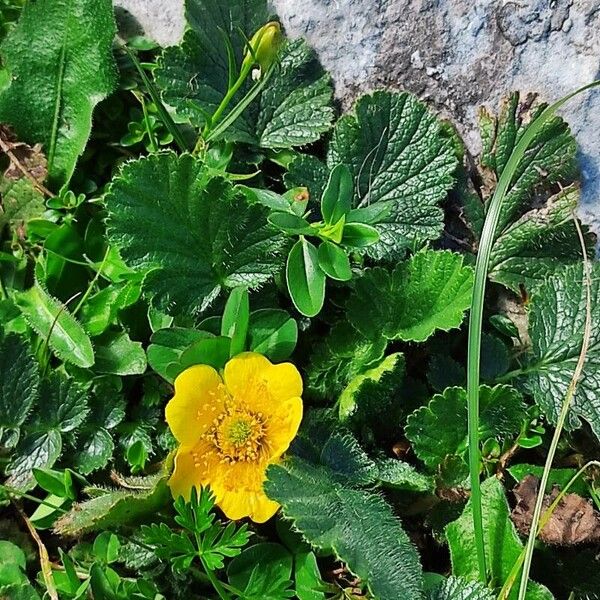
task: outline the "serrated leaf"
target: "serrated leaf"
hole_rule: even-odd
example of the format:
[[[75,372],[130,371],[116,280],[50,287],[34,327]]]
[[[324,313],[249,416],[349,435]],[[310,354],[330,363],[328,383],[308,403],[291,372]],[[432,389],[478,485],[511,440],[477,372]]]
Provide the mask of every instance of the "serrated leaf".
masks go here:
[[[91,367],[94,363],[94,354],[90,339],[81,325],[70,313],[67,308],[45,291],[41,286],[37,284],[30,289],[15,296],[14,300],[28,323],[43,339],[47,340],[49,346],[59,359],[83,368]]]
[[[433,493],[435,489],[435,483],[434,478],[428,475],[418,472],[414,466],[400,460],[392,458],[386,458],[377,461],[378,475],[378,480],[383,487],[398,490],[402,490],[416,492],[426,492]]]
[[[288,457],[282,464],[268,467],[265,493],[281,504],[285,518],[293,520],[295,526],[314,548],[332,552],[348,565],[349,570],[361,578],[373,595],[381,600],[395,600],[399,597],[416,598],[420,596],[423,584],[418,555],[389,506],[381,496],[363,487],[372,483],[376,472],[351,438],[337,436],[334,445],[331,439],[325,445],[317,463],[295,456]]]
[[[374,366],[382,359],[388,342],[380,335],[372,340],[364,336],[346,322],[339,322],[333,326],[329,334],[321,339],[315,346],[311,354],[309,364],[306,371],[306,382],[308,393],[322,399],[334,399],[354,377]]]
[[[101,531],[122,525],[130,526],[154,515],[168,504],[170,493],[164,476],[151,476],[146,479],[147,489],[108,491],[102,495],[74,505],[72,509],[55,523],[54,529],[57,534],[67,536],[78,536],[91,531]]]
[[[574,265],[564,269],[547,279],[546,283],[534,291],[529,312],[529,331],[532,351],[522,381],[548,419],[555,423],[575,369],[581,349],[586,312],[586,288],[583,284],[583,265]],[[589,423],[596,436],[600,439],[600,329],[597,325],[600,321],[600,264],[594,262],[592,266],[591,281],[592,329],[589,349],[584,366],[582,378],[579,382],[571,404],[567,426],[571,428],[578,427],[583,419]]]
[[[503,486],[497,478],[491,477],[482,483],[482,499],[483,523],[486,558],[490,569],[492,585],[498,588],[502,586],[523,549],[523,545],[510,518],[510,512]],[[446,527],[446,533],[449,545],[452,565],[453,575],[478,580],[477,553],[473,528],[473,519],[470,500],[461,517]],[[553,600],[553,596],[545,587],[530,581],[527,588],[526,600]],[[514,600],[518,594],[518,590],[513,587],[509,600]]]
[[[559,182],[563,185],[570,184],[577,173],[576,152],[576,143],[566,123],[558,115],[547,120],[529,145],[523,158],[520,162],[503,202],[497,231],[501,232],[520,215],[530,209],[533,195],[541,189],[550,189],[553,184]],[[482,109],[480,116],[487,125],[481,157],[481,164],[491,171],[495,180],[499,178],[516,144],[523,134],[529,123],[535,119],[546,105],[540,104],[530,110],[531,102],[528,97],[521,106],[519,92],[513,92],[503,103],[497,119],[486,110]]]
[[[408,247],[419,247],[428,240],[437,239],[443,228],[443,212],[439,204],[453,184],[453,174],[458,162],[451,140],[444,132],[441,122],[424,104],[411,94],[380,91],[360,98],[355,105],[353,114],[342,117],[336,124],[328,155],[329,167],[342,162],[350,168],[355,185],[354,208],[362,208],[378,204],[385,209],[372,223],[380,234],[380,241],[369,248],[368,253],[376,259],[399,257]]]
[[[293,592],[290,588],[293,560],[292,556],[282,545],[268,542],[256,544],[245,549],[228,564],[227,573],[230,584],[242,592],[243,600],[280,600],[293,597]]]
[[[489,276],[491,280],[502,284],[520,294],[520,286],[524,285],[529,290],[545,281],[559,266],[582,262],[582,252],[575,225],[576,214],[580,193],[579,186],[569,186],[548,199],[547,203],[540,208],[535,208],[527,212],[500,232],[493,246],[490,258]],[[587,227],[583,227],[589,254],[593,255],[594,241]]]
[[[42,400],[38,409],[32,416],[30,420],[36,431],[54,429],[62,433],[71,432],[81,425],[89,413],[88,400],[88,391],[73,379],[62,376],[56,372],[50,374],[42,383],[40,390],[40,396]]]
[[[224,36],[228,38],[234,63],[239,67],[246,51],[246,40],[268,21],[269,14],[265,0],[236,0],[229,2],[225,11],[216,0],[186,0],[186,16],[189,27],[180,46],[169,48],[164,51],[155,74],[157,84],[162,90],[165,101],[198,127],[204,127],[208,115],[212,115],[228,90],[230,72]],[[274,72],[257,100],[248,107],[224,133],[225,139],[255,144],[267,148],[289,148],[317,140],[322,132],[328,130],[333,119],[331,81],[319,64],[314,53],[303,40],[295,40],[284,45]],[[224,119],[251,87],[253,83],[249,77],[234,96],[228,108],[223,114]]]
[[[329,172],[327,167],[321,160],[314,156],[310,155],[300,154],[294,158],[288,167],[284,177],[285,184],[289,188],[303,187],[308,189],[309,195],[309,201],[316,207],[328,182]]]
[[[40,0],[25,6],[17,27],[7,36],[0,49],[4,65],[11,74],[10,85],[0,91],[0,121],[10,123],[20,139],[30,143],[41,142],[48,157],[49,181],[57,187],[68,182],[91,132],[92,112],[96,104],[111,93],[116,83],[116,70],[111,48],[116,31],[112,3],[108,0]]]
[[[428,405],[418,409],[408,417],[405,432],[417,456],[431,469],[436,469],[448,455],[463,455],[467,448],[467,398],[465,389],[454,387],[445,390],[443,394],[436,394]],[[493,388],[483,385],[480,390],[479,434],[482,440],[490,438],[502,438],[518,434],[525,416],[525,411],[521,394],[509,385],[498,385]]]
[[[332,104],[333,90],[330,76],[323,71],[314,52],[303,39],[297,39],[287,43],[281,52],[280,62],[273,76],[269,81],[261,95],[256,127],[259,147],[277,149],[298,146],[316,141],[322,134],[330,129],[334,116]]]
[[[2,209],[0,213],[0,228],[2,228],[8,223],[17,224],[29,221],[31,219],[41,216],[46,209],[43,195],[35,188],[30,180],[25,178],[14,181],[4,181],[0,182],[0,193],[2,197]]]
[[[188,313],[196,314],[206,309],[223,290],[241,286],[254,289],[267,281],[281,266],[281,251],[286,239],[267,223],[268,209],[257,204],[252,205],[224,179],[212,176],[209,168],[191,155],[177,156],[171,153],[160,153],[125,164],[119,176],[114,180],[106,197],[108,212],[108,238],[120,248],[122,257],[130,267],[140,270],[150,270],[142,285],[155,308],[171,314]]]
[[[482,583],[477,581],[472,581],[462,578],[452,576],[444,580],[444,581],[429,592],[427,596],[428,600],[495,600],[496,597],[493,592]]]
[[[14,334],[10,334],[0,340],[0,445],[7,445],[8,437],[12,439],[12,446],[18,439],[19,429],[25,420],[32,406],[38,399],[39,382],[40,378],[38,365],[24,339]]]
[[[17,447],[7,471],[9,475],[7,485],[20,489],[30,489],[34,484],[31,468],[52,467],[62,452],[62,440],[60,432],[54,428],[47,431],[32,433],[23,438]]]
[[[401,263],[391,272],[382,268],[376,268],[366,271],[365,275],[356,282],[355,291],[348,300],[347,311],[349,321],[366,337],[382,336],[391,340],[398,339],[406,341],[424,341],[437,330],[447,331],[460,326],[465,312],[470,305],[473,282],[473,269],[463,265],[463,256],[447,251],[424,250],[418,253],[408,260]]]

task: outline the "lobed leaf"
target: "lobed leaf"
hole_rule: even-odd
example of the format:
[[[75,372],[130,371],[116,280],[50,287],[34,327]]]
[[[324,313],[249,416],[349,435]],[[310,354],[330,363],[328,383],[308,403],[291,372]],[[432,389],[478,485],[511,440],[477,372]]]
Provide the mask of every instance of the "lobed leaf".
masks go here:
[[[423,342],[437,330],[447,331],[459,327],[470,304],[473,281],[473,269],[463,265],[463,256],[447,251],[424,250],[416,254],[408,260],[400,263],[392,272],[382,268],[376,268],[366,271],[365,275],[356,282],[355,290],[347,304],[348,320],[365,336],[371,339],[381,335],[390,340],[396,339]]]
[[[142,287],[156,309],[172,314],[188,313],[197,314],[206,309],[223,290],[241,286],[253,289],[266,282],[282,265],[281,253],[286,239],[267,223],[267,208],[251,203],[227,181],[219,177],[214,177],[204,163],[190,155],[178,156],[172,153],[161,153],[127,163],[113,182],[106,197],[108,212],[108,238],[119,247],[125,262],[134,269],[148,271]]]

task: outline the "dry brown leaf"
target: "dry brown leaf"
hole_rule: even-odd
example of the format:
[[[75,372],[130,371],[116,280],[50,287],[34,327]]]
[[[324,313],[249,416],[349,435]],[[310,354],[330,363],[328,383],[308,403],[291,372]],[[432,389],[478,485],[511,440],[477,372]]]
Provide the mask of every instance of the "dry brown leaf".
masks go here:
[[[594,509],[590,501],[576,494],[571,493],[565,495],[557,505],[538,537],[546,544],[567,546],[600,542],[600,512]],[[532,475],[527,475],[513,490],[517,503],[511,514],[512,519],[519,532],[524,535],[528,535],[530,530],[533,512],[538,493],[539,479]],[[559,489],[555,486],[550,493],[545,495],[543,505],[543,512],[552,504],[559,494]]]
[[[48,174],[46,157],[43,153],[41,144],[37,144],[33,146],[18,141],[13,131],[9,126],[0,124],[0,150],[9,157],[9,163],[8,167],[4,173],[4,177],[9,180],[14,181],[27,177],[38,184],[43,184]]]

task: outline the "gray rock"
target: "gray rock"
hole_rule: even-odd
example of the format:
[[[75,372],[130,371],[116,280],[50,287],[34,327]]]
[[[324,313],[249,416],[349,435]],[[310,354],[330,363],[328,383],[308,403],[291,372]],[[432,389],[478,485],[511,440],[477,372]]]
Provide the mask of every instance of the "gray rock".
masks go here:
[[[472,151],[478,152],[479,140],[476,131],[476,109],[483,103],[495,108],[503,94],[514,89],[539,92],[543,99],[551,101],[600,76],[600,3],[596,0],[506,0],[495,2],[488,0],[271,0],[289,35],[306,37],[318,53],[324,66],[333,76],[337,95],[345,108],[350,107],[357,95],[381,86],[409,90],[426,100],[443,115],[457,123]],[[579,143],[584,188],[582,216],[600,230],[600,91],[593,90],[570,102],[562,113],[570,123]],[[134,14],[147,33],[163,44],[176,43],[184,30],[183,0],[115,0]]]

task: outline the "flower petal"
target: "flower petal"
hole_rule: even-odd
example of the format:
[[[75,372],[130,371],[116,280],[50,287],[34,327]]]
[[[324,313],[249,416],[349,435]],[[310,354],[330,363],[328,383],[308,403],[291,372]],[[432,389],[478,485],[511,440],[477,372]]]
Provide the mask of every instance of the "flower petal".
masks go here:
[[[269,519],[275,514],[279,507],[278,503],[269,499],[264,492],[262,486],[265,479],[266,463],[260,464],[237,463],[228,467],[225,477],[211,484],[216,499],[216,503],[230,520],[238,520],[247,516],[256,523],[263,523]]]
[[[269,393],[273,400],[278,404],[291,398],[296,398],[302,396],[303,384],[300,373],[294,365],[290,363],[282,363],[273,365],[262,374],[263,377],[266,382]]]
[[[226,394],[221,378],[215,369],[206,365],[195,365],[182,372],[175,380],[175,394],[166,407],[165,413],[167,422],[175,438],[182,444],[189,445],[196,443],[218,415],[223,412],[225,406]]]
[[[266,437],[269,447],[271,459],[280,457],[288,448],[292,440],[296,437],[303,415],[303,406],[301,398],[297,397],[286,400],[278,404],[268,419]]]
[[[264,372],[272,366],[269,360],[261,354],[250,352],[246,352],[238,355],[227,362],[224,369],[224,381],[228,391],[232,396],[245,399],[252,390],[258,386],[263,379]]]
[[[193,446],[181,446],[178,450],[175,459],[175,464],[173,472],[168,482],[172,494],[175,499],[182,496],[189,501],[192,488],[205,486],[210,483],[211,477],[220,475],[220,461],[214,449],[209,443],[203,441]]]

